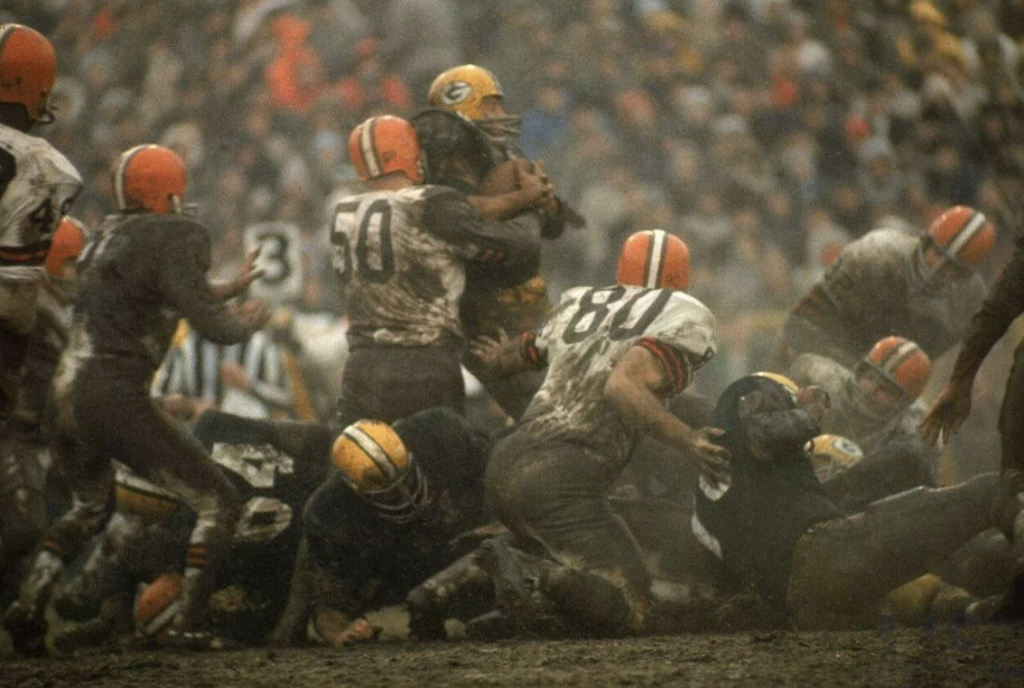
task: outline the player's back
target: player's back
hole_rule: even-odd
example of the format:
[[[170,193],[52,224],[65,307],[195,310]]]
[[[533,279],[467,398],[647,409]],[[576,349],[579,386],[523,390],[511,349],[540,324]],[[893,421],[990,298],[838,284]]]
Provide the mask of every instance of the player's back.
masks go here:
[[[45,140],[0,124],[0,278],[13,281],[41,279],[43,272],[43,263],[54,231],[82,186],[81,177],[70,162]]]
[[[679,376],[688,381],[692,371],[711,358],[716,350],[715,319],[708,309],[695,298],[677,290],[614,286],[602,288],[578,288],[568,291],[538,336],[536,344],[548,362],[547,378],[523,417],[523,426],[533,435],[574,441],[589,445],[613,461],[624,460],[632,441],[632,433],[604,397],[604,388],[612,370],[629,348],[642,339],[656,340],[678,354],[670,365],[680,365]]]
[[[408,346],[435,346],[446,339],[461,340],[461,328],[458,322],[457,307],[465,285],[464,250],[430,232],[423,226],[426,204],[432,196],[447,192],[443,187],[415,186],[395,191],[375,191],[344,198],[337,204],[330,236],[334,249],[334,267],[343,287],[350,341],[366,340],[378,344]]]
[[[80,260],[80,282],[75,310],[75,326],[84,329],[89,357],[115,356],[140,362],[155,371],[164,357],[181,316],[169,300],[164,279],[167,274],[182,280],[203,279],[209,264],[209,239],[201,225],[186,217],[149,214],[129,214],[110,217],[97,237],[88,245]],[[82,348],[84,343],[73,338],[73,344]]]

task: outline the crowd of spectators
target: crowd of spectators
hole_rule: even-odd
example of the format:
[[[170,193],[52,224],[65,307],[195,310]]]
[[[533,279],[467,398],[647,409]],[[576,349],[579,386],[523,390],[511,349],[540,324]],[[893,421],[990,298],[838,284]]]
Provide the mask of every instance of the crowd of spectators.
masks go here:
[[[90,226],[111,209],[108,170],[119,152],[141,142],[158,142],[178,150],[190,168],[189,200],[216,234],[216,258],[222,267],[241,259],[241,228],[263,219],[294,222],[307,236],[305,309],[335,309],[325,231],[331,196],[355,177],[346,155],[350,127],[373,113],[411,114],[423,107],[431,78],[450,66],[471,61],[493,70],[506,90],[506,110],[523,114],[522,148],[529,158],[543,159],[559,193],[585,215],[589,225],[547,245],[544,266],[555,292],[573,284],[609,282],[618,244],[633,231],[659,226],[687,240],[694,258],[693,292],[718,315],[723,354],[706,375],[711,391],[765,363],[783,314],[847,242],[882,224],[918,233],[942,210],[953,204],[975,205],[994,219],[1001,240],[990,275],[1018,231],[1024,164],[1024,0],[279,0],[8,0],[0,18],[29,24],[49,36],[58,50],[57,122],[42,132],[80,169],[87,184],[72,212]]]

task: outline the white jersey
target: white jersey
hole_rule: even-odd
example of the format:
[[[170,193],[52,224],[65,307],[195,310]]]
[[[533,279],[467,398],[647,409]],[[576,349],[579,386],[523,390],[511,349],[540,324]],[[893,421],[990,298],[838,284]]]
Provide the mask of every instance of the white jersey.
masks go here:
[[[46,141],[0,124],[0,279],[12,281],[36,281],[42,278],[44,273],[43,263],[54,233],[59,222],[82,187],[81,177],[72,164]]]
[[[350,342],[354,335],[380,345],[423,346],[436,345],[446,338],[461,341],[462,331],[458,318],[458,304],[465,287],[464,260],[477,253],[474,247],[460,247],[425,229],[422,223],[426,201],[432,196],[444,192],[443,187],[413,186],[396,191],[375,191],[345,198],[337,205],[331,233],[335,269],[344,287],[345,311],[349,321],[348,331]]]
[[[573,441],[591,446],[615,467],[627,460],[634,433],[604,398],[603,390],[612,370],[631,347],[640,343],[653,352],[665,368],[677,394],[687,385],[693,372],[713,356],[717,348],[715,319],[709,310],[696,299],[681,291],[614,286],[602,288],[577,288],[567,291],[533,343],[536,359],[549,365],[546,379],[523,416],[522,425],[532,436]]]

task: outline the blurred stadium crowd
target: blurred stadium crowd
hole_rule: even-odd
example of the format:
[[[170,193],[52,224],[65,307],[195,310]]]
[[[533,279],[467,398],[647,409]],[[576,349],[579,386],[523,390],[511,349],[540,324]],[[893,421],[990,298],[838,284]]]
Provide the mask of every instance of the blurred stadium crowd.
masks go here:
[[[345,148],[351,127],[374,113],[411,115],[426,105],[426,90],[436,73],[466,61],[487,67],[502,80],[507,111],[523,115],[522,147],[528,157],[543,160],[559,194],[584,214],[589,224],[546,246],[545,269],[554,295],[571,285],[610,282],[618,246],[632,232],[659,226],[683,238],[693,251],[693,292],[717,315],[722,349],[701,384],[715,394],[731,379],[764,366],[786,313],[846,242],[882,225],[917,234],[951,204],[973,205],[994,221],[1000,240],[985,276],[996,275],[1017,233],[1024,192],[1024,0],[503,0],[6,0],[0,20],[27,23],[53,40],[60,61],[55,124],[40,131],[80,169],[86,184],[73,212],[90,227],[111,210],[109,166],[122,150],[146,140],[176,149],[189,166],[189,199],[216,236],[215,265],[226,274],[243,259],[242,228],[264,220],[295,223],[304,236],[301,310],[338,312],[325,228],[335,194],[355,179]],[[970,474],[997,465],[993,428],[1012,342],[1005,342],[983,373],[974,417],[958,438],[958,472]]]

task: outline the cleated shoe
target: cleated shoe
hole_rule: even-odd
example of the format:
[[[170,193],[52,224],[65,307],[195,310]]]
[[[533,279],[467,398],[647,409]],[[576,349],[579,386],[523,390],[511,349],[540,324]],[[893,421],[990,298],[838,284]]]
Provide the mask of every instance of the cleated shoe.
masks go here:
[[[38,657],[47,655],[48,651],[45,645],[45,640],[48,628],[45,620],[33,614],[19,602],[15,602],[8,609],[3,619],[4,626],[10,636],[13,648],[20,655],[28,657]]]

